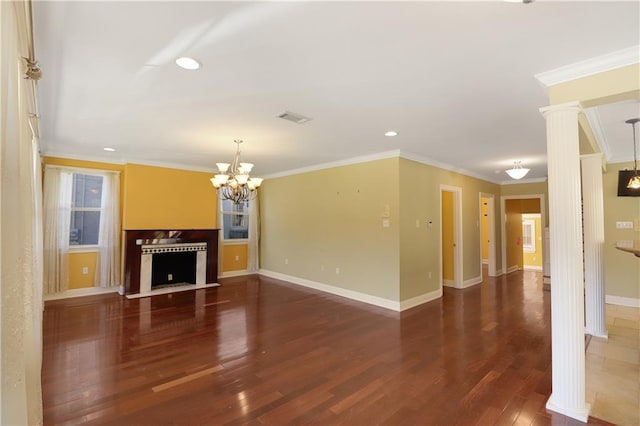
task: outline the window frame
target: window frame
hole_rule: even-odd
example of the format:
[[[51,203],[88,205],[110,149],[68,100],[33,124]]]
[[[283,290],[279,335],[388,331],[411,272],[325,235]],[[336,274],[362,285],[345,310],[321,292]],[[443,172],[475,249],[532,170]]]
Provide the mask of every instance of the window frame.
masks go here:
[[[230,201],[228,200],[220,200],[219,198],[218,202],[219,206],[219,210],[220,236],[221,241],[225,244],[245,244],[248,242],[249,216],[250,216],[249,209],[249,204],[252,200],[246,201],[246,211],[240,212],[236,212],[232,211],[224,210],[225,201]],[[224,224],[225,226],[225,216],[233,217],[242,216],[246,218],[247,224],[247,238],[225,238],[226,234]]]
[[[100,173],[91,173],[90,171],[80,170],[72,170],[72,186],[71,190],[74,195],[75,181],[76,175],[92,176],[101,178],[101,190],[100,207],[76,207],[72,204],[70,207],[69,220],[69,224],[71,224],[71,219],[74,212],[93,212],[97,211],[99,213],[98,228],[97,232],[98,236],[98,242],[95,244],[71,244],[71,226],[69,226],[69,251],[76,252],[93,252],[100,249],[100,237],[102,218],[102,211],[104,207],[102,204],[102,194],[105,176]],[[72,196],[72,202],[73,200],[73,195]]]
[[[523,245],[523,251],[526,253],[536,253],[536,243],[535,239],[536,231],[536,224],[534,219],[524,219],[522,222],[522,229],[523,237],[522,241]],[[530,244],[526,242],[525,235],[530,240]],[[525,229],[529,228],[528,233]]]

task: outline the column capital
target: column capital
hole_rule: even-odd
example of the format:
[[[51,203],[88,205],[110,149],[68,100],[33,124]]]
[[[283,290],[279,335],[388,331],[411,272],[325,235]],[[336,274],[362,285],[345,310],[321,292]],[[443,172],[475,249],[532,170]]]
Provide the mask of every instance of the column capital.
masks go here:
[[[557,112],[566,111],[576,111],[576,114],[583,110],[581,103],[578,101],[573,101],[565,103],[543,107],[539,109],[542,115],[546,117],[548,114]]]
[[[607,164],[606,159],[604,153],[600,152],[598,153],[586,154],[580,155],[580,161],[584,168],[584,164],[597,161],[603,172],[606,172],[607,168]]]

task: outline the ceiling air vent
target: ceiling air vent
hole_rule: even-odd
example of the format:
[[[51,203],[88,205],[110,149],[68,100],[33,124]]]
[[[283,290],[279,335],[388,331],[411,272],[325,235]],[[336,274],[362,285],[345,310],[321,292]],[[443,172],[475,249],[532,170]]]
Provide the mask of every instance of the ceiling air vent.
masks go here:
[[[288,112],[290,111],[286,111],[283,113],[278,115],[277,117],[280,118],[299,124],[302,124],[307,122],[311,120],[312,119],[296,113]]]

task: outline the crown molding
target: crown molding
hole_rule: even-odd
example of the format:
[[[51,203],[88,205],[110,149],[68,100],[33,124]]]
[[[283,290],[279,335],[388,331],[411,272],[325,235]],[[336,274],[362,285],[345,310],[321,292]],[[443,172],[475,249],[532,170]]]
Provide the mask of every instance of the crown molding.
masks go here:
[[[501,180],[500,185],[514,185],[519,184],[538,183],[542,183],[547,181],[547,177],[542,177],[544,178],[536,178],[524,179],[516,180],[502,181]]]
[[[404,151],[398,150],[391,150],[378,153],[354,157],[337,161],[318,164],[271,174],[263,176],[266,179],[276,178],[306,173],[315,171],[356,164],[385,159],[394,158],[401,158],[417,162],[423,164],[458,173],[470,177],[496,184],[500,184],[500,181],[490,179],[487,177],[452,165]]]
[[[400,157],[400,150],[390,150],[392,151],[387,151],[340,160],[303,167],[270,174],[264,176],[264,179],[276,178],[300,174],[327,169],[344,166],[391,158],[396,158]]]
[[[45,152],[41,153],[41,157],[50,157],[83,161],[98,162],[117,165],[134,164],[146,166],[160,167],[183,170],[210,173],[214,173],[217,171],[213,168],[202,167],[178,163],[145,160],[137,159],[131,159],[123,157],[115,158],[108,158],[97,156],[87,156],[53,151],[55,152]]]
[[[594,135],[597,144],[604,155],[606,160],[608,161],[611,159],[612,155],[611,149],[609,144],[596,107],[583,110],[585,116]]]
[[[640,63],[640,44],[603,55],[564,66],[548,71],[540,73],[534,75],[535,78],[546,87],[552,86],[569,81],[630,65]]]
[[[415,154],[407,152],[401,152],[399,157],[406,159],[442,169],[454,172],[470,177],[478,179],[484,181],[496,184],[500,184],[500,181],[488,178],[488,177],[480,174],[445,163]]]

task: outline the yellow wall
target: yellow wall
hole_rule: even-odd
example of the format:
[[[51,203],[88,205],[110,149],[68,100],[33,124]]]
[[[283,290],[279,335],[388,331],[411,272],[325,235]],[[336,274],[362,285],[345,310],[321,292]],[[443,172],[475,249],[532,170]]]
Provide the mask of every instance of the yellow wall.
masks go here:
[[[261,188],[261,267],[266,270],[329,285],[394,301],[399,301],[399,198],[398,157],[374,161],[265,180]],[[382,226],[387,219],[389,227]]]
[[[261,266],[266,270],[395,301],[402,301],[436,291],[440,288],[440,184],[462,188],[463,232],[463,280],[474,280],[480,278],[480,221],[478,203],[480,193],[499,195],[501,186],[403,158],[390,158],[266,180],[261,189],[261,219],[262,223]]]
[[[506,240],[507,270],[515,268],[523,269],[522,229],[522,223],[521,202],[517,199],[513,200],[509,199],[505,201],[505,210],[506,220],[505,224],[506,232]]]
[[[442,266],[443,280],[454,281],[454,250],[453,246],[454,242],[454,194],[451,192],[443,191],[441,196],[442,208]]]
[[[542,268],[543,263],[542,248],[543,243],[542,238],[541,220],[540,216],[530,217],[523,215],[523,220],[533,220],[535,224],[535,252],[523,252],[523,263],[525,268],[527,267]]]
[[[640,99],[640,64],[633,64],[597,74],[569,81],[553,86],[549,88],[549,99],[551,105],[561,104],[566,102],[579,101],[584,108],[632,99]]]
[[[95,267],[97,255],[97,251],[89,252],[85,252],[78,253],[71,252],[68,259],[69,271],[69,278],[68,289],[74,289],[92,287],[95,285]],[[43,157],[43,161],[45,165],[54,165],[87,169],[106,170],[120,171],[120,217],[122,219],[124,182],[123,176],[124,166],[119,164],[80,160],[55,157]],[[89,267],[89,274],[82,274],[82,267]]]
[[[617,190],[618,170],[633,168],[633,162],[627,163],[609,164],[603,178],[605,238],[604,247],[604,267],[605,291],[607,295],[636,299],[640,299],[640,259],[628,253],[615,249],[615,243],[619,240],[640,240],[640,228],[632,229],[616,229],[616,221],[637,221],[640,225],[640,197],[617,197]]]
[[[217,202],[216,193],[209,180],[211,173],[132,164],[125,165],[52,157],[43,157],[44,164],[100,170],[116,170],[121,172],[120,208],[122,229],[208,229],[217,227]],[[80,273],[84,265],[94,269],[96,253],[85,252],[81,253],[70,253],[69,258],[70,271],[69,289],[94,286],[94,272],[84,275]],[[231,263],[232,270],[237,270],[239,264],[245,266],[238,269],[246,269],[246,244],[243,250],[235,247],[237,254],[228,256],[240,256],[240,261]],[[224,260],[224,246],[219,246]]]
[[[488,209],[488,199],[483,197],[481,200],[481,227],[482,261],[488,261],[489,230]]]
[[[209,181],[212,173],[183,170],[134,164],[126,164],[123,219],[123,229],[207,229],[216,228],[217,220],[217,202],[215,190]]]
[[[94,287],[96,261],[97,257],[97,253],[94,251],[92,252],[70,253],[68,262],[69,276],[68,289],[74,289]],[[86,267],[88,271],[87,274],[83,274],[82,271],[83,267]]]
[[[548,227],[549,216],[548,211],[549,207],[548,198],[548,185],[546,181],[545,182],[529,183],[501,185],[501,196],[523,196],[522,198],[527,195],[544,195],[544,226]],[[530,211],[530,213],[535,213],[541,211]]]
[[[226,244],[223,251],[222,256],[222,270],[225,272],[231,271],[246,270],[247,266],[247,244]]]
[[[401,301],[429,292],[438,290],[440,283],[438,278],[440,267],[440,189],[441,185],[461,188],[462,231],[462,281],[467,284],[481,280],[480,213],[478,206],[480,193],[499,195],[500,191],[499,185],[407,159],[400,158],[400,206],[401,226],[400,241]],[[500,252],[500,230],[496,228],[496,249]],[[496,259],[497,269],[502,268],[500,259]],[[499,212],[496,211],[494,220],[499,223]],[[432,221],[432,227],[428,226],[428,221]],[[416,219],[420,224],[416,228]]]

